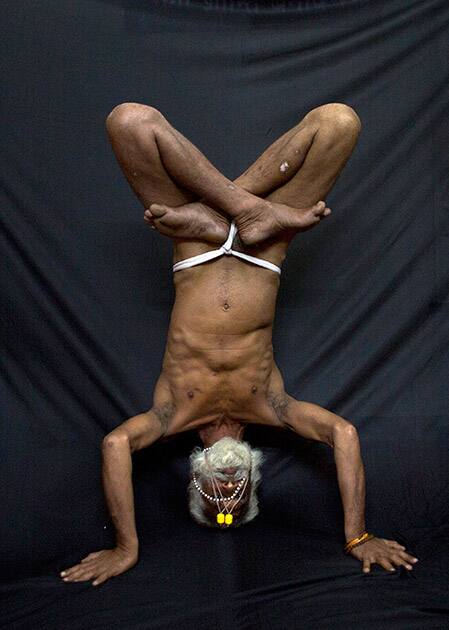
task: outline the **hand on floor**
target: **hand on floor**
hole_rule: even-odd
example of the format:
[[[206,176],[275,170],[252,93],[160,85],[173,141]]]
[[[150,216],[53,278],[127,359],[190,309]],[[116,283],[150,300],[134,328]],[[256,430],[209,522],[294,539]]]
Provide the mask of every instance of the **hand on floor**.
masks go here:
[[[377,563],[387,570],[392,571],[396,569],[392,564],[403,565],[410,570],[413,568],[412,564],[416,563],[417,559],[405,552],[405,547],[393,540],[374,537],[366,542],[352,549],[350,554],[363,562],[363,572],[369,572],[371,564]]]
[[[118,547],[112,549],[107,549],[91,553],[83,559],[77,564],[59,573],[65,582],[76,582],[94,579],[93,585],[98,585],[104,582],[109,578],[124,572],[136,564],[138,557],[138,553]]]

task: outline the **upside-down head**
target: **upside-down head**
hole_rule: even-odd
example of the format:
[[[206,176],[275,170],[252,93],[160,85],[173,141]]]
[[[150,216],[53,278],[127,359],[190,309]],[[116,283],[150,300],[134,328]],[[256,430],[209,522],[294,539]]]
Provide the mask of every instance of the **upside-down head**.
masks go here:
[[[235,527],[245,524],[255,518],[259,511],[258,505],[257,490],[261,477],[260,469],[263,459],[262,451],[253,448],[246,442],[240,441],[230,437],[223,437],[206,450],[196,446],[190,455],[191,471],[191,478],[188,488],[189,511],[194,520],[200,525],[225,529],[231,526]]]

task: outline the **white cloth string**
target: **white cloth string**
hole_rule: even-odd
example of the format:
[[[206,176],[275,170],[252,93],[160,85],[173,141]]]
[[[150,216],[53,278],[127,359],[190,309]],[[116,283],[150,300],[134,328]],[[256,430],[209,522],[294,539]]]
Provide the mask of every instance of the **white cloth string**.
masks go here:
[[[219,257],[223,255],[233,255],[237,257],[280,274],[281,274],[281,268],[269,261],[252,256],[232,249],[232,244],[237,232],[237,228],[234,221],[232,221],[227,239],[223,245],[218,249],[210,251],[179,261],[173,265],[173,272],[188,268],[202,263]]]

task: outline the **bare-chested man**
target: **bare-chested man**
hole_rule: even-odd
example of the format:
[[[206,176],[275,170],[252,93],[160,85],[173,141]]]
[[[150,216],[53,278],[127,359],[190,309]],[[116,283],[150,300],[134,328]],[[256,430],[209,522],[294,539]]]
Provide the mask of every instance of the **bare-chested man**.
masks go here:
[[[221,528],[238,526],[253,519],[258,512],[256,489],[260,479],[261,453],[242,440],[245,425],[252,423],[291,429],[301,436],[328,444],[333,449],[344,512],[345,541],[351,541],[365,532],[365,479],[357,429],[345,419],[313,403],[296,400],[285,391],[282,376],[273,359],[272,332],[281,265],[294,235],[317,225],[332,213],[321,200],[327,195],[354,149],[362,124],[352,107],[339,103],[324,104],[310,111],[299,123],[276,140],[241,176],[231,183],[155,108],[135,103],[125,103],[115,107],[106,120],[107,131],[116,156],[126,178],[145,208],[144,219],[150,226],[174,239],[174,263],[218,249],[227,241],[226,247],[205,261],[196,259],[174,266],[176,294],[161,374],[155,386],[152,408],[123,422],[103,439],[103,478],[105,494],[116,531],[116,547],[89,554],[78,564],[60,573],[65,581],[93,580],[94,586],[133,567],[138,557],[138,540],[135,523],[132,481],[132,453],[168,436],[196,428],[205,448],[196,447],[191,455],[191,478],[188,489],[190,514],[199,524]],[[414,559],[398,542],[373,536],[348,551],[361,562],[366,573],[374,562],[391,571],[399,564],[411,569]]]

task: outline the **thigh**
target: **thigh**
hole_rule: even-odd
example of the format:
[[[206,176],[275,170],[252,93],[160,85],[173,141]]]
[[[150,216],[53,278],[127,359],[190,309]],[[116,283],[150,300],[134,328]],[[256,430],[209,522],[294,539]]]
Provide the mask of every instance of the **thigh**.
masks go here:
[[[314,136],[318,130],[318,121],[311,117],[310,112],[299,121],[300,122],[283,134],[264,150],[254,162],[234,181],[239,185],[257,196],[271,200],[271,195],[276,195],[285,188],[286,184],[303,164],[313,141]],[[287,173],[281,174],[280,167],[283,161],[288,161],[289,168]]]
[[[106,127],[109,139],[118,163],[132,189],[146,209],[153,203],[166,204],[170,206],[177,206],[197,200],[197,196],[190,191],[185,189],[172,179],[166,170],[161,159],[154,132],[157,125],[169,124],[163,115],[156,109],[148,105],[136,103],[123,103],[114,108],[106,120]]]
[[[266,198],[271,201],[299,208],[311,206],[321,200],[325,200],[354,150],[360,130],[360,121],[353,109],[343,103],[330,103],[311,110],[302,121],[304,131],[299,130],[291,139],[288,146],[284,148],[285,159],[289,162],[297,149],[306,156],[297,171],[287,182],[270,193]]]

